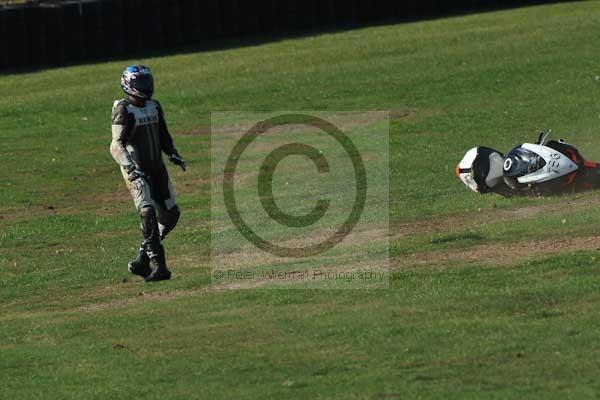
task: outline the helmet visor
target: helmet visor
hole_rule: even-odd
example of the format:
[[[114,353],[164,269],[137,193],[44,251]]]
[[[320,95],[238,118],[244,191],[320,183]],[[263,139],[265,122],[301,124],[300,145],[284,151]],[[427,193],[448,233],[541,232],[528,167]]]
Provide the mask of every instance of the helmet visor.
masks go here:
[[[131,78],[130,84],[133,89],[141,94],[147,98],[151,98],[153,94],[154,87],[153,76],[150,74],[140,74]]]

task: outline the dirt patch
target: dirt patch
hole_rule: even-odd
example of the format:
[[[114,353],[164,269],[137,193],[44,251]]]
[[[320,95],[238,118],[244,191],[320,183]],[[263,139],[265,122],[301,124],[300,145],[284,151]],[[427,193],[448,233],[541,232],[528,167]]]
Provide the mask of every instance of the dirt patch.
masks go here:
[[[323,112],[314,114],[310,112],[306,112],[307,115],[314,115],[315,117],[322,118],[341,129],[355,128],[371,124],[378,121],[382,121],[388,113],[387,111],[380,111],[374,110],[372,111],[356,111],[323,113]],[[212,133],[217,135],[230,134],[238,134],[245,133],[255,125],[258,121],[244,121],[244,122],[212,127]],[[293,124],[280,127],[274,127],[268,130],[270,133],[287,132],[291,133],[301,131],[305,131],[309,128],[301,124]],[[206,130],[211,131],[211,128],[203,128],[198,131],[206,135]]]
[[[504,243],[480,245],[462,249],[456,249],[410,254],[394,259],[391,264],[393,269],[408,267],[429,266],[453,263],[495,265],[499,266],[512,265],[518,262],[529,260],[569,251],[589,251],[600,250],[600,236],[583,236],[558,239],[554,238],[513,243]]]
[[[223,269],[249,268],[267,265],[281,266],[291,262],[295,262],[296,258],[287,259],[276,256],[258,249],[249,244],[244,249],[230,253],[214,254],[215,259]],[[373,243],[389,239],[388,230],[381,228],[373,228],[359,231],[354,231],[335,247],[335,250],[342,250],[346,249],[351,250],[354,246],[369,243]],[[304,239],[291,239],[277,242],[277,244],[284,247],[297,248],[304,247],[313,244],[319,243],[329,238],[334,231],[329,232],[322,232],[310,234],[310,238]],[[333,260],[341,260],[345,255],[341,255],[333,254],[328,256],[326,252],[323,256],[318,256],[320,261],[330,257]],[[352,253],[348,253],[347,256],[351,257]]]
[[[540,215],[559,215],[576,209],[579,210],[600,206],[600,197],[577,199],[570,200],[566,198],[559,203],[534,205],[515,209],[489,209],[456,215],[429,218],[407,223],[396,223],[391,225],[391,231],[395,239],[408,236],[431,233],[444,233],[478,227],[491,221],[497,222],[518,219],[531,218]]]
[[[177,196],[180,195],[196,194],[203,193],[203,194],[210,193],[210,186],[211,182],[210,179],[194,174],[195,175],[190,174],[190,176],[183,179],[178,179],[177,182],[173,182],[174,190]]]
[[[11,222],[25,218],[39,217],[43,217],[57,215],[58,211],[57,207],[52,205],[47,206],[32,206],[24,208],[10,207],[0,208],[0,223],[5,222]]]
[[[92,312],[124,307],[150,301],[168,301],[183,297],[200,295],[228,290],[251,289],[265,288],[279,285],[283,282],[258,276],[254,279],[246,280],[226,280],[207,286],[196,288],[171,290],[167,292],[149,293],[144,292],[145,284],[137,280],[125,283],[97,289],[92,296],[105,297],[120,294],[120,298],[108,301],[101,301],[77,307],[77,311]],[[218,257],[219,269],[224,271],[229,270],[249,270],[263,266],[272,266],[275,271],[291,271],[285,263],[298,261],[294,259],[283,259],[261,251],[249,245],[248,248],[229,254],[223,254]],[[387,272],[389,266],[387,260],[368,258],[359,259],[349,254],[342,253],[341,255],[333,255],[327,258],[320,258],[321,268],[330,271],[348,272],[364,270]],[[206,265],[210,262],[206,256],[192,257],[179,256],[172,259],[172,265],[177,265],[174,278],[209,273],[213,272]],[[356,232],[349,236],[340,244],[340,248],[350,248],[354,245],[387,239],[387,229],[372,229]],[[281,245],[294,246],[301,245],[302,241],[294,240],[282,242]],[[282,287],[293,287],[296,283],[287,279]],[[327,234],[323,233],[315,236],[319,239],[325,238]],[[297,268],[312,270],[309,266]],[[300,285],[304,281],[298,281]]]
[[[251,281],[230,281],[222,284],[218,284],[211,287],[215,291],[223,290],[256,289],[282,289],[305,288],[309,289],[332,288],[336,288],[325,284],[331,283],[331,279],[320,281],[312,279],[315,276],[319,276],[325,272],[328,274],[342,274],[341,282],[347,276],[356,272],[363,272],[367,271],[373,274],[381,274],[382,280],[377,282],[379,288],[383,285],[387,288],[387,277],[389,277],[389,265],[387,260],[365,260],[359,261],[353,260],[346,264],[340,264],[339,260],[335,260],[333,265],[324,265],[314,269],[308,269],[308,274],[301,279],[296,280],[292,278],[280,280],[276,278],[260,277]],[[364,283],[359,281],[356,283],[349,283],[356,286],[338,286],[338,288],[350,289],[353,288],[365,288]],[[310,284],[306,286],[297,286],[306,283]]]
[[[179,289],[166,292],[152,293],[147,293],[143,292],[144,282],[140,282],[139,285],[140,290],[137,294],[133,294],[129,297],[117,299],[105,302],[87,304],[76,308],[75,311],[86,312],[94,312],[117,308],[121,308],[133,305],[140,304],[150,301],[169,301],[180,297],[196,295],[200,295],[211,291],[211,286],[193,289]]]
[[[87,304],[76,308],[77,311],[86,312],[93,312],[125,307],[148,302],[153,302],[170,301],[185,297],[202,295],[231,290],[265,289],[269,288],[274,290],[292,288],[297,284],[291,280],[281,281],[265,278],[258,278],[250,280],[238,280],[225,282],[197,288],[171,290],[167,292],[147,293],[143,291],[147,284],[135,282],[131,284],[140,290],[136,293],[131,293],[130,287],[128,297],[102,302]],[[388,264],[383,264],[370,261],[364,261],[348,265],[333,267],[322,267],[327,269],[328,272],[341,272],[348,273],[367,270],[375,272],[382,272],[387,278]],[[116,293],[120,291],[118,287],[106,287],[104,293]],[[300,283],[306,282],[304,281],[297,281]]]
[[[109,190],[96,192],[87,192],[81,191],[66,193],[62,199],[56,199],[52,201],[48,201],[48,205],[42,205],[2,208],[0,206],[0,223],[50,216],[64,216],[86,214],[86,215],[91,213],[98,216],[111,215],[121,212],[128,203],[133,207],[133,203],[127,189],[119,175],[119,181],[111,186]]]
[[[202,126],[189,131],[180,131],[176,133],[176,136],[210,136],[211,132],[211,130],[210,126]]]

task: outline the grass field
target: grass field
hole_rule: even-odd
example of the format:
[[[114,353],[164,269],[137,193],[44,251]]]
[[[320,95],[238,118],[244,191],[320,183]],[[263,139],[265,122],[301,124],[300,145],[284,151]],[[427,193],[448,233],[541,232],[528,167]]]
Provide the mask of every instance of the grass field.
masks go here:
[[[327,34],[235,49],[80,66],[0,77],[0,399],[108,398],[189,399],[335,398],[339,399],[598,398],[600,365],[600,295],[600,202],[597,192],[547,199],[507,199],[471,194],[454,176],[454,167],[468,148],[482,144],[506,151],[516,144],[533,139],[537,129],[550,128],[577,146],[588,159],[600,160],[600,81],[599,44],[600,1],[534,7]],[[390,116],[390,287],[386,290],[219,290],[210,284],[210,112],[252,110],[388,111]],[[134,255],[139,237],[137,216],[109,151],[111,102],[121,96],[117,80],[124,65],[140,61],[154,67],[158,98],[163,104],[173,135],[191,170],[185,173],[171,168],[183,214],[179,227],[165,243],[174,280],[151,286],[127,275],[125,264]]]

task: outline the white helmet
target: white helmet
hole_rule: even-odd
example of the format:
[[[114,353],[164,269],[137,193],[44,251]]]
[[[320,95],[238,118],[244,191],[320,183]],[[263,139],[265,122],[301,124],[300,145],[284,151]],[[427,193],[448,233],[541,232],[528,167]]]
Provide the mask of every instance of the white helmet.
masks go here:
[[[456,174],[467,187],[476,192],[480,193],[484,193],[488,192],[502,181],[503,177],[503,169],[504,159],[502,153],[487,147],[475,147],[468,151],[456,168]]]

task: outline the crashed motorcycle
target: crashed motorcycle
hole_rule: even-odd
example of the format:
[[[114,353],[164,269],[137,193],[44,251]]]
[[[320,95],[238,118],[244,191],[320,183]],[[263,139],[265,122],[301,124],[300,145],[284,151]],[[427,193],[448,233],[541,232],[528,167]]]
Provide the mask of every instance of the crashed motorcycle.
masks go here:
[[[481,194],[496,193],[506,197],[521,196],[550,196],[596,189],[600,189],[600,164],[596,162],[585,160],[578,149],[561,139],[557,140],[547,140],[552,131],[541,132],[536,143],[524,143],[515,147],[505,155],[494,149],[482,146],[469,149],[456,168],[456,176],[470,189]]]

